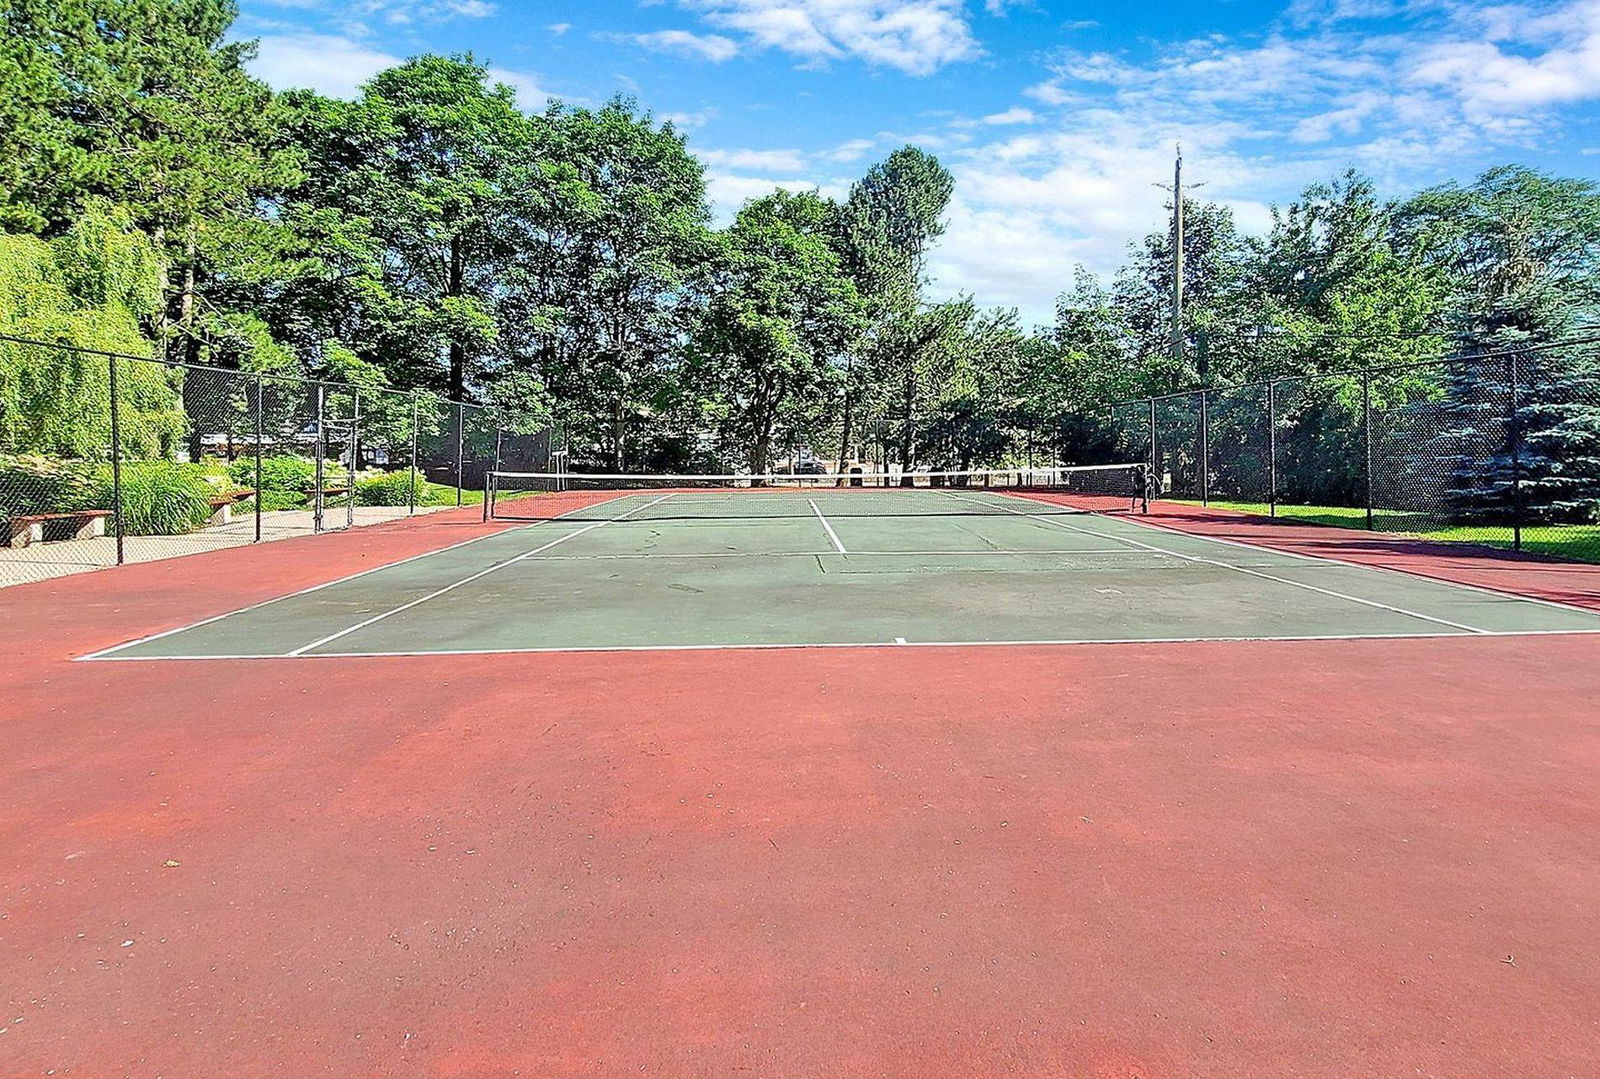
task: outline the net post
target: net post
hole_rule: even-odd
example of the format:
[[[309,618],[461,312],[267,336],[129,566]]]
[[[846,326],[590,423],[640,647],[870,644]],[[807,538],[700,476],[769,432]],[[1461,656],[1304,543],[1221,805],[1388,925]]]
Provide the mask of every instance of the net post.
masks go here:
[[[1518,355],[1514,350],[1508,358],[1509,407],[1508,422],[1508,439],[1510,443],[1512,468],[1512,505],[1513,549],[1520,552],[1523,548],[1523,504],[1521,484],[1520,377]]]
[[[258,374],[256,378],[255,425],[255,455],[254,484],[255,488],[254,541],[259,543],[262,538],[263,515],[262,500],[262,466],[264,431],[264,377]]]
[[[1268,392],[1267,401],[1268,451],[1269,516],[1276,518],[1278,496],[1277,473],[1276,401],[1276,380],[1269,380],[1267,387]]]
[[[1373,447],[1371,413],[1371,379],[1370,372],[1363,372],[1362,381],[1362,403],[1364,451],[1365,520],[1368,531],[1374,530],[1373,493]]]
[[[108,358],[108,393],[109,399],[113,515],[116,556],[116,564],[121,565],[125,560],[125,536],[121,474],[121,443],[118,374],[118,358],[111,354]]]
[[[490,520],[496,470],[489,470],[485,472],[484,487],[484,493],[482,515],[482,520],[485,524]]]
[[[1208,391],[1203,387],[1200,391],[1200,479],[1202,507],[1209,507],[1210,458]]]
[[[325,415],[325,385],[319,381],[316,385],[315,428],[315,458],[313,504],[313,534],[320,534],[323,530],[325,473],[325,456],[326,444],[324,423]]]

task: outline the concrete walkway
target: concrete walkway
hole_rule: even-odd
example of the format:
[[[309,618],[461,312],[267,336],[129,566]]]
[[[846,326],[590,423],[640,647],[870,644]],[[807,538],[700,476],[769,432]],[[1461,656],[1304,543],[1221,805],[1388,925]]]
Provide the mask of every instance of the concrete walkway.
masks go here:
[[[0,587],[32,582],[110,567],[116,564],[116,541],[111,535],[89,539],[53,541],[16,549],[0,546]],[[124,538],[125,562],[132,563],[174,558],[205,551],[248,545],[255,541],[255,516],[245,514],[229,523],[178,536],[128,536]],[[310,510],[273,511],[263,514],[261,538],[263,542],[313,534],[313,514]],[[360,527],[408,517],[407,507],[355,507],[353,526]],[[325,531],[344,528],[346,520],[345,507],[331,507],[324,513]],[[427,514],[457,507],[417,507],[415,515]]]

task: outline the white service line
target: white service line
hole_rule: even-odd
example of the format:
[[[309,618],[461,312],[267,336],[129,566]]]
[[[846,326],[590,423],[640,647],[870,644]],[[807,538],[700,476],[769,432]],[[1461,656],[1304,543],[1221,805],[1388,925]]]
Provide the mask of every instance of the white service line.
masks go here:
[[[1030,514],[1003,506],[1007,512],[1083,534],[1123,542],[1136,547],[1200,564],[1210,565],[1339,599],[1476,634],[1490,634],[1488,630],[1341,592],[1217,560],[1177,552],[1140,541],[1070,525],[1045,515]]]
[[[629,496],[625,493],[593,504],[578,507],[552,517],[543,518],[524,524],[515,525],[453,544],[366,569],[296,591],[264,600],[171,629],[142,637],[78,657],[74,661],[95,660],[108,657],[120,651],[204,626],[280,602],[309,594],[372,574],[445,553],[485,540],[533,528],[540,524],[551,523],[566,520],[571,514],[602,506]]]
[[[707,560],[749,558],[804,558],[833,557],[838,553],[834,550],[807,551],[636,552],[568,555],[561,554],[537,556],[531,561],[692,560]],[[938,550],[863,551],[859,549],[847,552],[851,558],[890,557],[950,557],[1013,558],[1026,556],[1101,555],[1124,555],[1142,558],[1153,553],[1122,547],[1111,548]]]
[[[285,654],[288,658],[300,656],[315,648],[339,639],[395,615],[411,609],[508,566],[523,561],[569,540],[628,517],[632,514],[648,508],[671,497],[670,493],[635,507],[613,518],[605,519],[563,535],[537,548],[495,564],[407,603],[383,612],[342,630],[319,639]]]
[[[808,501],[831,541],[840,555],[849,553],[826,517],[822,512],[814,499],[808,499]]]
[[[172,661],[195,662],[286,659],[316,660],[492,655],[531,655],[608,652],[687,652],[873,648],[1004,648],[1050,646],[1116,646],[1173,644],[1347,642],[1383,640],[1486,640],[1504,638],[1576,636],[1600,636],[1600,630],[1517,630],[1509,631],[1485,631],[1474,634],[1430,632],[1269,636],[1254,635],[1204,636],[1176,636],[1149,638],[1080,638],[1009,640],[811,642],[783,643],[611,645],[461,649],[405,650],[389,652],[324,652],[291,657],[282,654],[146,655],[107,657],[107,662],[152,663]]]

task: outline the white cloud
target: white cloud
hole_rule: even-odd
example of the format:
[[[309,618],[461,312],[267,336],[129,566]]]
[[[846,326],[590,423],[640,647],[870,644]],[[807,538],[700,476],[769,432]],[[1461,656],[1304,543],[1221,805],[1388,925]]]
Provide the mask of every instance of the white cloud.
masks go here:
[[[543,108],[551,95],[541,87],[535,77],[525,73],[503,68],[489,68],[489,76],[492,81],[508,84],[516,91],[519,106],[525,111],[536,111]]]
[[[917,75],[927,75],[951,63],[975,58],[982,53],[971,31],[964,0],[679,0],[680,6],[699,13],[717,28],[743,34],[758,46],[792,53],[811,64],[851,58]]]
[[[697,112],[667,112],[660,114],[660,119],[665,122],[670,122],[680,132],[698,129],[707,125],[718,114],[716,109],[705,109]]]
[[[392,24],[405,25],[420,22],[438,22],[458,17],[467,18],[486,18],[496,13],[497,6],[484,0],[359,0],[353,6],[360,14],[376,16]]]
[[[697,155],[709,165],[720,168],[771,173],[786,173],[801,172],[807,167],[805,155],[797,150],[760,150],[739,149],[735,150],[702,150]]]
[[[569,32],[572,28],[572,24],[565,22],[559,22],[546,26],[547,31],[556,36],[562,36]]]
[[[312,33],[288,33],[262,36],[259,40],[257,57],[250,63],[250,71],[276,89],[307,88],[331,97],[350,98],[357,95],[360,85],[379,71],[399,63],[401,59],[345,37]]]
[[[625,39],[652,51],[674,54],[714,62],[721,62],[738,55],[738,45],[729,38],[719,35],[698,35],[684,30],[665,30],[649,33],[625,35]]]
[[[828,198],[841,199],[847,194],[847,186],[841,183],[820,182],[812,179],[792,177],[779,179],[746,176],[713,169],[706,172],[707,186],[715,220],[722,225],[728,223],[746,201],[767,195],[776,189],[798,192],[817,191]]]
[[[870,139],[852,139],[841,143],[830,150],[824,151],[819,155],[826,160],[837,163],[851,163],[859,160],[872,150],[876,142]]]
[[[1600,0],[1582,0],[1541,15],[1519,8],[1493,9],[1476,13],[1478,37],[1441,42],[1421,51],[1406,78],[1410,84],[1444,89],[1458,99],[1469,116],[1479,121],[1522,110],[1600,98]]]
[[[984,116],[982,122],[987,125],[996,126],[1027,124],[1032,124],[1037,120],[1033,111],[1024,107],[1014,107],[1002,112]]]

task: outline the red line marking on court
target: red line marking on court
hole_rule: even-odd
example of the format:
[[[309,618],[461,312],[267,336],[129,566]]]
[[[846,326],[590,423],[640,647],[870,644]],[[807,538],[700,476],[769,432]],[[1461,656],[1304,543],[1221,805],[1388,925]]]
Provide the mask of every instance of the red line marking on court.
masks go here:
[[[459,656],[175,665],[69,663],[70,656],[464,538],[483,526],[451,515],[1,590],[0,838],[0,1042],[15,1074],[562,1076],[658,1075],[1139,1076],[1576,1075],[1600,1058],[1600,968],[1593,963],[1593,897],[1600,893],[1600,641],[1578,636],[1052,648]]]

